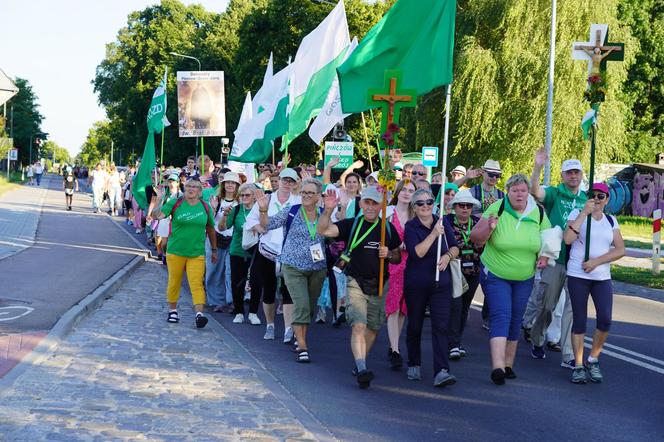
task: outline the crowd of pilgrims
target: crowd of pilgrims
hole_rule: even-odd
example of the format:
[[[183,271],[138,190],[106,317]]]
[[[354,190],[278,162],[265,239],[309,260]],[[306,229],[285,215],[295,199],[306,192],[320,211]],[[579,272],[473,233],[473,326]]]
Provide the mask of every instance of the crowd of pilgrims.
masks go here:
[[[209,311],[230,313],[234,324],[265,325],[264,340],[275,341],[275,319],[281,315],[284,333],[277,338],[292,346],[296,363],[314,362],[317,344],[308,340],[308,328],[315,322],[351,328],[350,348],[355,362],[353,373],[360,388],[368,388],[375,374],[367,366],[367,357],[381,328],[387,323],[389,366],[413,380],[422,380],[421,340],[426,317],[430,322],[435,387],[446,387],[458,381],[449,364],[470,354],[462,342],[471,306],[479,286],[483,292],[482,325],[488,332],[491,361],[490,378],[497,386],[517,377],[514,365],[518,340],[523,333],[533,359],[542,359],[552,352],[561,354],[561,367],[569,369],[573,383],[602,382],[599,357],[611,324],[612,294],[610,263],[624,255],[624,245],[616,218],[603,213],[610,194],[605,183],[594,183],[584,191],[582,162],[571,158],[562,163],[559,185],[540,186],[540,173],[548,157],[542,148],[535,153],[531,177],[518,173],[505,178],[498,161],[488,159],[480,169],[455,167],[444,185],[441,173],[431,174],[422,164],[395,164],[396,189],[387,192],[386,229],[381,239],[381,223],[384,192],[377,172],[356,173],[357,164],[337,172],[338,159],[294,167],[261,163],[251,178],[209,160],[190,157],[184,167],[155,169],[153,185],[146,189],[149,208],[142,210],[132,196],[131,184],[137,168],[119,172],[100,163],[90,174],[96,211],[112,187],[109,211],[122,211],[137,234],[147,234],[168,271],[167,322],[179,323],[177,306],[182,280],[186,274],[196,313],[195,326],[205,328]],[[597,315],[592,347],[584,357],[588,297],[592,297]],[[585,256],[587,222],[592,223],[589,258]],[[405,356],[399,340],[405,325]]]

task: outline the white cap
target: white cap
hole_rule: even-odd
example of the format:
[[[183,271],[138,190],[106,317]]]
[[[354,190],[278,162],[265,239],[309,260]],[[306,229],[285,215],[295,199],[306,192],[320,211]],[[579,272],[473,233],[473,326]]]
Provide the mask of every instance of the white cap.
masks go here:
[[[289,178],[295,180],[293,181],[298,181],[299,177],[297,173],[294,169],[290,168],[285,168],[280,172],[279,177],[282,178]]]
[[[583,171],[583,167],[581,163],[578,159],[567,159],[569,160],[565,160],[562,164],[562,172],[565,172],[571,170],[576,170]]]

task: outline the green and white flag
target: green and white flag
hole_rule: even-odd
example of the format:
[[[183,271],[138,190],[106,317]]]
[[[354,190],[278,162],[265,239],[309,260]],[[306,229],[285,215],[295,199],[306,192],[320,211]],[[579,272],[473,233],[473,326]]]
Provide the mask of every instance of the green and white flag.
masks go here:
[[[167,82],[167,67],[166,69],[163,78],[153,95],[147,117],[147,124],[149,132],[157,133],[161,133],[164,127],[171,125],[166,116],[167,104],[167,96],[166,92]]]
[[[286,112],[289,104],[289,83],[292,64],[289,65],[271,77],[268,82],[261,87],[264,110],[256,114],[248,121],[236,130],[233,146],[229,160],[247,163],[261,163],[266,161],[271,155],[273,140],[285,134],[288,129],[288,120]]]
[[[256,115],[261,112],[265,111],[265,88],[269,81],[274,75],[273,70],[273,54],[271,51],[270,55],[264,76],[263,83],[260,89],[256,93],[253,98],[252,103],[252,115]]]
[[[146,186],[153,186],[153,175],[156,165],[154,134],[150,131],[147,136],[143,154],[139,168],[131,183],[131,192],[139,207],[144,211],[148,209],[149,202],[146,195]]]
[[[292,76],[293,88],[292,106],[289,110],[289,122],[288,139],[293,140],[307,129],[310,120],[319,113],[325,102],[329,91],[336,77],[336,70],[345,59],[350,40],[343,0],[340,0],[327,17],[309,34],[302,40],[293,63]]]
[[[583,131],[584,140],[588,140],[590,135],[590,131],[591,127],[596,123],[597,113],[595,109],[592,109],[585,113],[581,123],[581,127]]]

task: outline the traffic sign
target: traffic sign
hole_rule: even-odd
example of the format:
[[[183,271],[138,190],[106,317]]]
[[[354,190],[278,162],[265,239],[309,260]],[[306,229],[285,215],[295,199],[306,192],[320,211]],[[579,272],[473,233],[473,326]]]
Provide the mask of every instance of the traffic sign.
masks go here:
[[[18,159],[18,149],[11,149],[9,150],[8,159],[11,161],[17,161]]]
[[[439,147],[422,147],[422,164],[426,167],[434,167],[434,168],[438,166],[438,157]]]

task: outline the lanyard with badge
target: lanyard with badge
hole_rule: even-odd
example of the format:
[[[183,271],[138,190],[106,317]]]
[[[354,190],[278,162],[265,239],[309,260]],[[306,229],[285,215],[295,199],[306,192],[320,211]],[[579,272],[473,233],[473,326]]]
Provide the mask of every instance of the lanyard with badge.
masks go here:
[[[301,215],[305,222],[310,236],[311,240],[314,241],[316,237],[316,231],[319,215],[317,210],[316,212],[316,220],[312,223],[310,222],[307,216],[303,206],[300,206]],[[310,251],[311,257],[314,263],[317,263],[325,260],[325,257],[320,241],[319,241],[309,247]]]
[[[364,220],[364,216],[359,222],[359,226],[355,229],[358,219],[356,216],[351,232],[351,236],[353,236],[348,248],[342,253],[332,269],[338,273],[342,273],[350,261],[351,260],[350,255],[355,248],[366,239],[369,234],[373,231],[378,224],[378,219],[372,224],[362,236],[358,239],[359,231],[360,233]]]
[[[470,244],[470,236],[472,228],[472,218],[469,218],[468,222],[468,226],[465,232],[463,230],[459,230],[463,239],[464,246],[461,251],[461,255],[471,255],[475,253],[474,248],[472,248],[472,244]],[[462,261],[462,267],[473,267],[474,265],[473,261]],[[455,226],[460,227],[455,214],[454,218]],[[470,249],[465,248],[470,245],[471,245]]]

